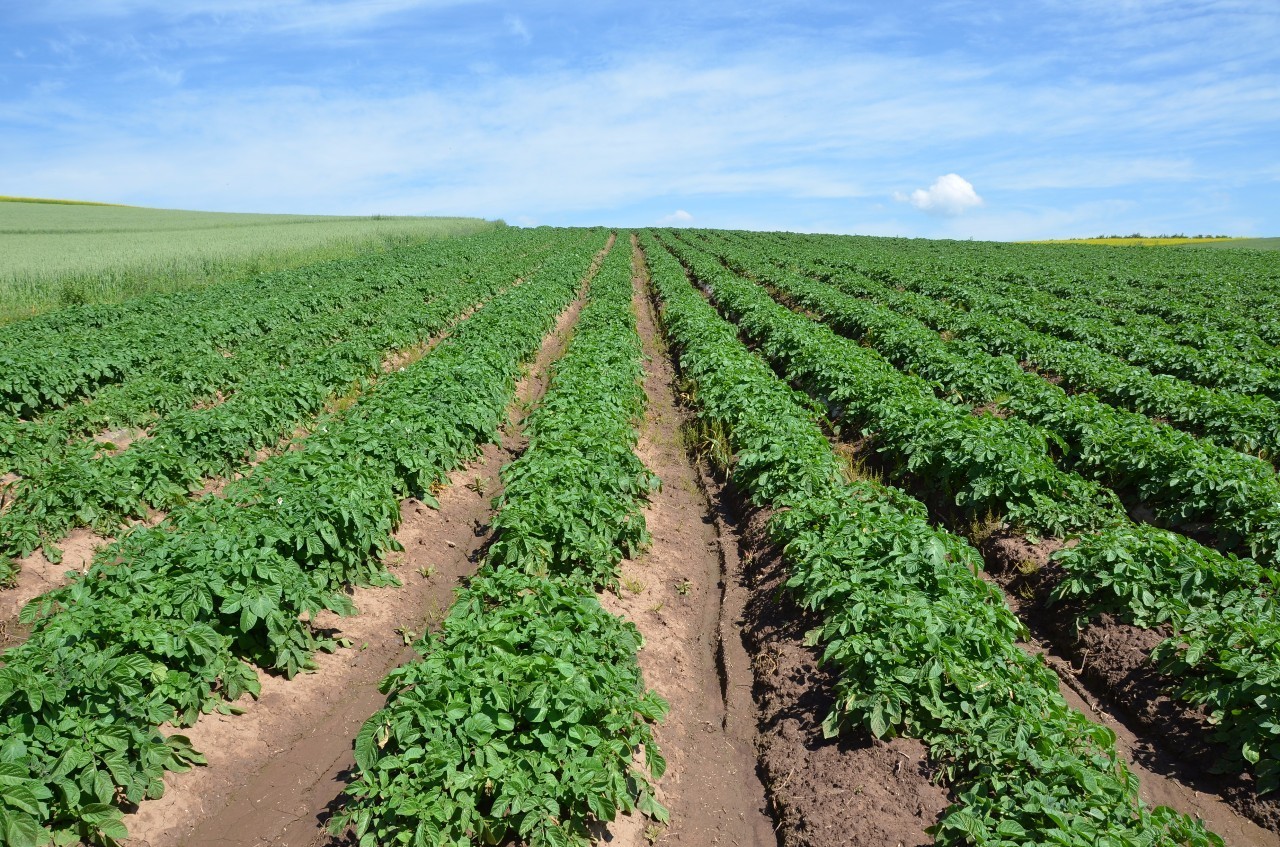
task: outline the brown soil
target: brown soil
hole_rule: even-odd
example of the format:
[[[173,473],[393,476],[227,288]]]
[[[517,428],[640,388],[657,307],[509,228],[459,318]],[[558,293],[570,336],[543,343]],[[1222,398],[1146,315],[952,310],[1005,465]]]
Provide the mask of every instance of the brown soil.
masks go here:
[[[225,393],[224,389],[217,389],[213,394],[200,399],[193,403],[191,408],[195,411],[201,411],[211,409],[225,403],[229,395]]]
[[[1009,411],[997,403],[992,402],[976,405],[972,407],[971,412],[974,416],[990,415],[1002,419],[1009,417]]]
[[[937,783],[923,743],[900,737],[881,742],[865,732],[845,732],[835,739],[824,738],[821,723],[834,706],[834,676],[821,666],[819,650],[803,645],[804,634],[820,622],[792,602],[783,586],[787,575],[779,550],[769,541],[766,530],[768,513],[745,508],[741,544],[743,574],[750,591],[744,632],[754,660],[759,717],[761,766],[779,828],[780,843],[789,847],[836,847],[840,845],[931,845],[934,839],[925,832],[951,803],[947,790]]]
[[[62,562],[54,565],[40,549],[29,556],[16,560],[17,571],[12,588],[0,590],[0,650],[7,649],[24,640],[29,632],[29,627],[19,624],[17,618],[22,608],[31,600],[68,582],[66,574],[73,571],[82,573],[88,568],[98,547],[110,543],[113,539],[95,534],[87,528],[82,527],[74,530],[56,546],[62,553]]]
[[[1264,845],[1280,847],[1280,799],[1256,797],[1251,777],[1212,774],[1208,769],[1222,751],[1208,739],[1212,729],[1202,713],[1168,697],[1170,682],[1148,661],[1152,650],[1168,635],[1167,630],[1135,628],[1104,614],[1076,632],[1074,624],[1077,609],[1066,606],[1045,607],[1045,600],[1063,574],[1047,557],[1063,544],[1054,538],[1035,543],[1000,531],[985,539],[980,546],[994,579],[1004,587],[1011,606],[1027,622],[1037,640],[1026,649],[1043,656],[1063,681],[1062,692],[1073,706],[1117,733],[1117,748],[1140,780],[1142,798],[1150,804],[1163,804],[1201,818],[1230,845]]]
[[[610,843],[638,847],[646,844],[731,845],[763,847],[776,843],[763,786],[756,773],[755,723],[750,665],[739,636],[741,605],[738,593],[729,588],[736,576],[722,571],[725,563],[715,523],[683,443],[685,416],[675,401],[675,377],[644,290],[645,280],[634,279],[638,325],[648,359],[645,382],[648,404],[637,447],[637,455],[662,481],[662,489],[653,495],[644,516],[653,541],[645,553],[622,564],[620,594],[601,597],[606,608],[634,622],[646,640],[639,659],[646,683],[667,699],[672,709],[655,735],[669,766],[658,787],[658,797],[671,811],[670,823],[664,828],[639,815],[621,818],[610,827]]]
[[[9,489],[19,480],[19,476],[14,473],[0,474],[0,512],[8,505],[9,497]]]
[[[146,439],[150,437],[143,429],[127,427],[105,431],[97,435],[92,439],[102,448],[99,455],[106,455],[123,452],[137,441]]]
[[[726,607],[740,609],[741,640],[754,672],[753,696],[756,704],[758,768],[775,822],[775,841],[787,847],[907,846],[933,844],[925,831],[950,803],[946,790],[933,783],[923,744],[909,739],[875,740],[865,733],[844,733],[837,739],[825,739],[820,725],[834,704],[833,677],[822,668],[818,651],[804,646],[802,637],[818,622],[791,602],[783,584],[787,576],[780,552],[764,532],[768,514],[751,507],[701,465],[699,481],[713,506],[724,564]]]
[[[352,597],[360,613],[352,618],[323,615],[316,623],[354,646],[317,657],[317,670],[291,680],[264,676],[260,700],[241,700],[245,713],[239,716],[207,715],[185,732],[210,764],[186,774],[166,774],[166,797],[145,803],[127,819],[132,847],[182,845],[319,845],[336,843],[325,830],[353,769],[352,742],[362,722],[385,703],[377,685],[388,671],[415,656],[406,642],[442,621],[460,581],[474,570],[487,539],[492,497],[500,493],[499,471],[523,446],[517,429],[508,426],[499,445],[485,445],[481,458],[450,475],[449,485],[438,494],[440,510],[429,509],[413,499],[402,504],[403,522],[395,535],[406,551],[392,556],[388,564],[404,586],[355,590]],[[515,418],[545,391],[548,367],[559,357],[583,302],[580,297],[566,310],[517,387],[510,413]]]
[[[1060,375],[1041,369],[1033,363],[1026,360],[1019,361],[1019,366],[1027,372],[1041,377],[1050,383],[1057,386],[1061,386],[1063,379]]]

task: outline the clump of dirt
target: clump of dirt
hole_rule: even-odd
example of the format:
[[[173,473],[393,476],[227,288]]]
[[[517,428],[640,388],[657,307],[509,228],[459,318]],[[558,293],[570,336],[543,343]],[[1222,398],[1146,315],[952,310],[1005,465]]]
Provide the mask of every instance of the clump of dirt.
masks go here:
[[[971,414],[978,417],[987,415],[1001,419],[1005,419],[1009,417],[1009,411],[997,403],[990,402],[973,406],[971,410]]]
[[[130,427],[126,427],[106,431],[97,435],[93,439],[101,448],[99,455],[106,455],[123,452],[137,441],[146,439],[150,437],[144,430]]]
[[[1029,373],[1039,376],[1049,383],[1057,386],[1061,386],[1064,377],[1049,371],[1040,369],[1037,365],[1027,360],[1023,360],[1018,363],[1021,368]]]

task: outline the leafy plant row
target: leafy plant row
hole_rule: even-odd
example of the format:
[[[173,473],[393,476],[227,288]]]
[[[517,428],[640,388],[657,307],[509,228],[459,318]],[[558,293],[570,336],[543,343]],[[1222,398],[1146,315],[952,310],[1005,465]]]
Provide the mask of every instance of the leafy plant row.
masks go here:
[[[1109,523],[1120,514],[1119,504],[1111,492],[1055,466],[1048,435],[1025,422],[978,414],[936,397],[930,384],[915,376],[900,373],[877,352],[856,344],[774,302],[763,289],[728,270],[712,255],[670,238],[667,245],[736,325],[787,378],[823,401],[832,417],[873,435],[876,448],[899,464],[901,470],[928,478],[948,500],[970,516],[1004,515],[1012,525],[1056,535]]]
[[[1258,557],[1273,565],[1280,550],[1280,479],[1268,463],[1154,423],[1141,415],[1116,409],[1089,395],[1070,395],[1048,381],[1022,370],[1011,357],[993,357],[966,340],[946,340],[913,318],[862,301],[825,284],[784,271],[769,271],[767,261],[740,248],[728,251],[731,263],[742,269],[763,274],[763,279],[843,332],[861,339],[894,363],[932,381],[942,390],[972,402],[993,403],[1049,432],[1059,441],[1064,466],[1112,487],[1129,503],[1147,508],[1169,526],[1207,524],[1223,548]]]
[[[422,359],[381,379],[372,390],[312,434],[302,449],[276,455],[225,489],[225,497],[208,497],[177,509],[157,528],[138,527],[101,552],[84,577],[27,605],[22,618],[34,625],[28,641],[4,653],[0,685],[0,844],[10,847],[88,839],[107,842],[126,836],[118,807],[161,794],[163,771],[183,768],[199,758],[183,736],[163,736],[161,724],[188,725],[200,714],[257,691],[256,667],[291,675],[307,667],[314,651],[335,646],[307,622],[317,611],[354,612],[345,586],[390,583],[379,556],[393,547],[400,499],[414,494],[432,504],[431,489],[445,482],[448,472],[475,455],[481,442],[494,440],[522,362],[530,357],[576,290],[600,233],[560,233],[558,251],[535,277],[492,298]]]
[[[1166,375],[1159,375],[1083,344],[1040,333],[1013,319],[963,309],[915,292],[899,290],[856,273],[838,271],[813,261],[820,253],[809,254],[804,241],[768,250],[768,260],[805,275],[811,275],[844,291],[918,321],[953,338],[971,342],[990,354],[1010,356],[1059,381],[1068,390],[1093,393],[1110,404],[1167,420],[1173,425],[1244,452],[1259,453],[1274,463],[1280,455],[1280,404],[1267,397],[1213,390]],[[752,243],[750,239],[734,239],[734,248]]]
[[[1212,270],[1183,281],[1168,280],[1161,273],[1136,279],[1097,275],[1069,280],[1030,276],[1017,281],[1042,293],[1056,297],[1061,305],[1055,307],[1114,324],[1169,342],[1194,348],[1225,351],[1239,361],[1274,369],[1280,366],[1280,352],[1273,332],[1269,342],[1262,337],[1268,334],[1251,314],[1266,307],[1278,290],[1268,291],[1256,276],[1230,274],[1234,256],[1219,254]],[[1176,266],[1178,253],[1174,252],[1163,264]]]
[[[1152,653],[1153,664],[1171,681],[1171,695],[1195,707],[1204,707],[1214,730],[1212,738],[1226,746],[1227,755],[1213,766],[1220,772],[1252,770],[1259,794],[1280,789],[1280,665],[1276,657],[1280,645],[1279,572],[1246,559],[1224,556],[1173,533],[1146,526],[1119,526],[1083,538],[1078,545],[1059,552],[1054,558],[1065,574],[1053,593],[1056,600],[1078,600],[1081,622],[1107,612],[1144,629],[1168,625],[1172,632]]]
[[[175,412],[156,425],[151,438],[136,443],[122,453],[102,455],[100,444],[84,442],[32,470],[13,486],[9,509],[0,516],[0,554],[23,557],[41,545],[56,557],[52,544],[76,525],[89,525],[104,533],[111,534],[126,517],[144,517],[148,507],[162,509],[178,505],[209,476],[229,473],[241,466],[256,450],[275,443],[318,412],[337,393],[376,374],[388,351],[424,341],[440,332],[463,311],[529,273],[531,262],[522,257],[517,240],[506,249],[490,249],[483,268],[469,269],[463,262],[417,286],[401,286],[379,299],[364,304],[354,322],[325,324],[335,336],[332,344],[320,347],[287,368],[270,361],[243,378],[230,398],[216,406]],[[474,277],[467,282],[457,279],[462,270]]]
[[[883,279],[896,276],[926,278],[962,284],[1007,282],[1049,293],[1094,316],[1122,324],[1150,316],[1165,323],[1156,333],[1192,347],[1228,347],[1272,357],[1280,338],[1280,320],[1271,314],[1280,283],[1273,256],[1260,251],[1233,250],[1225,251],[1171,248],[1135,250],[1097,246],[1031,245],[818,236],[805,236],[803,240],[819,245],[832,258],[855,261]],[[796,242],[796,236],[778,235],[779,243]]]
[[[737,328],[721,319],[690,285],[680,264],[649,236],[645,239],[654,286],[663,303],[663,318],[684,375],[694,383],[693,398],[700,419],[723,426],[733,446],[733,480],[755,503],[778,511],[769,527],[791,571],[788,587],[824,622],[809,638],[824,647],[824,661],[838,673],[835,709],[823,725],[830,734],[861,727],[879,737],[900,733],[923,740],[950,782],[955,801],[932,830],[937,843],[947,845],[1202,845],[1223,843],[1202,825],[1165,807],[1149,808],[1138,797],[1138,783],[1114,750],[1114,734],[1069,708],[1058,692],[1056,676],[1040,661],[1021,651],[1015,642],[1026,634],[997,591],[977,576],[981,559],[964,541],[930,525],[924,507],[900,492],[863,481],[845,482],[840,463],[805,403],[737,340]]]
[[[32,468],[59,459],[65,452],[82,447],[81,437],[121,427],[151,427],[172,413],[216,404],[240,389],[246,380],[256,379],[316,357],[319,350],[351,336],[359,329],[377,326],[388,298],[416,293],[428,297],[449,282],[467,283],[477,261],[496,250],[512,251],[524,242],[517,237],[495,236],[445,240],[431,244],[432,249],[408,251],[385,258],[377,273],[347,271],[328,280],[325,285],[314,285],[300,291],[289,288],[279,293],[296,301],[290,309],[256,316],[257,330],[218,349],[204,344],[181,350],[116,383],[103,387],[91,397],[47,413],[32,421],[0,418],[0,469],[29,477]],[[524,248],[536,253],[540,244],[531,236]]]
[[[1222,555],[1184,537],[1119,519],[1056,557],[1068,576],[1058,587],[1057,597],[1085,600],[1089,616],[1113,611],[1139,627],[1173,623],[1174,633],[1156,653],[1158,663],[1172,682],[1172,694],[1187,703],[1208,707],[1221,739],[1234,754],[1218,766],[1230,770],[1253,766],[1261,791],[1280,785],[1280,667],[1273,649],[1280,641],[1280,611],[1273,596],[1280,574],[1255,562]],[[960,343],[948,343],[910,319],[837,293],[828,286],[790,274],[765,270],[760,278],[843,330],[851,330],[896,362],[952,390],[979,400],[1005,394],[1004,405],[1015,410],[1043,395],[1060,404],[1072,402],[1056,388],[1023,372],[1007,359],[992,359]],[[728,251],[731,265],[756,272],[762,258],[744,247]]]
[[[503,470],[504,489],[493,525],[495,537],[478,576],[461,590],[441,630],[415,645],[422,658],[392,672],[382,683],[388,704],[365,723],[355,741],[357,775],[347,792],[353,799],[334,820],[336,832],[353,826],[361,845],[493,844],[515,839],[534,847],[590,844],[593,825],[636,810],[665,819],[666,811],[653,799],[651,782],[665,769],[651,730],[668,708],[658,695],[645,689],[635,658],[642,641],[635,627],[602,609],[595,587],[615,581],[618,563],[647,540],[641,509],[655,480],[634,455],[636,419],[643,413],[642,348],[635,327],[627,249],[612,249],[593,283],[565,356],[558,362],[545,399],[527,420],[528,451]],[[634,764],[642,750],[646,769]]]
[[[898,274],[878,272],[861,264],[855,256],[846,259],[838,253],[827,259],[832,267],[860,270],[875,279],[960,305],[969,310],[1015,319],[1038,331],[1082,343],[1158,373],[1169,374],[1198,384],[1245,394],[1261,394],[1280,400],[1280,368],[1270,363],[1257,364],[1237,358],[1238,344],[1226,339],[1200,349],[1164,339],[1147,331],[1086,315],[1069,300],[1055,298],[1004,276],[983,277],[963,282],[914,273]]]
[[[181,368],[184,363],[235,350],[239,344],[318,311],[327,311],[343,292],[373,278],[386,278],[402,259],[409,266],[428,266],[435,255],[451,253],[451,241],[443,240],[381,254],[337,260],[197,290],[145,297],[114,306],[76,306],[0,329],[0,413],[29,419],[128,378],[158,368]]]

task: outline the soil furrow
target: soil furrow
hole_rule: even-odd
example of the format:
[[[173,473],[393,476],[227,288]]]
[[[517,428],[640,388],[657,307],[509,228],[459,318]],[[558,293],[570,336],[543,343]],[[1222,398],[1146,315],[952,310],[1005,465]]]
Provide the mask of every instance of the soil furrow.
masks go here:
[[[646,279],[638,273],[633,278],[635,310],[647,360],[644,386],[648,400],[636,453],[663,483],[643,514],[653,541],[642,555],[622,563],[620,593],[601,597],[606,608],[635,623],[646,643],[638,658],[646,684],[659,692],[672,706],[668,717],[655,733],[668,767],[657,794],[672,814],[668,826],[652,825],[640,815],[618,819],[610,828],[611,843],[635,847],[649,843],[762,847],[776,843],[763,789],[756,773],[754,707],[751,698],[752,673],[739,636],[740,612],[728,596],[727,585],[735,576],[724,572],[725,560],[713,518],[684,445],[685,415],[677,405],[675,377],[645,291]]]
[[[773,843],[793,847],[873,847],[933,844],[925,831],[950,803],[946,789],[935,784],[923,744],[910,739],[875,740],[867,732],[826,739],[821,724],[834,705],[833,677],[821,667],[819,650],[804,646],[804,634],[819,623],[790,600],[781,553],[765,532],[768,514],[751,506],[704,461],[699,460],[697,482],[711,506],[724,563],[726,620],[737,631],[722,638],[728,649],[738,645],[752,668],[758,778],[763,782],[774,823]],[[697,455],[721,453],[708,444],[694,444]],[[732,676],[727,691],[736,691]]]
[[[1027,624],[1036,640],[1026,648],[1042,655],[1063,681],[1063,693],[1074,706],[1117,733],[1117,746],[1141,781],[1143,798],[1149,803],[1164,804],[1201,818],[1230,845],[1262,845],[1280,847],[1280,798],[1258,797],[1248,774],[1214,774],[1209,770],[1222,751],[1209,737],[1213,730],[1203,713],[1169,697],[1172,682],[1150,663],[1151,650],[1168,636],[1168,631],[1130,626],[1104,614],[1076,631],[1074,609],[1066,604],[1047,608],[1045,602],[1062,573],[1047,557],[1062,544],[1051,539],[1036,544],[1017,536],[995,533],[980,544],[992,580],[1003,587],[1009,604]]]
[[[485,445],[479,459],[449,475],[449,484],[438,493],[438,511],[411,499],[401,504],[403,522],[394,536],[406,549],[387,563],[404,586],[355,590],[352,598],[360,613],[347,619],[326,613],[316,623],[336,637],[350,639],[351,647],[316,656],[317,670],[290,680],[263,674],[261,698],[239,702],[245,713],[237,716],[206,715],[185,733],[208,758],[208,766],[186,774],[166,774],[166,797],[145,803],[125,820],[132,834],[128,847],[290,845],[297,847],[338,843],[324,828],[339,803],[354,763],[351,745],[360,725],[386,701],[377,687],[388,671],[416,656],[409,644],[426,629],[438,627],[453,601],[454,589],[476,569],[487,541],[492,498],[500,492],[500,469],[524,449],[518,423],[545,390],[550,366],[561,355],[584,300],[581,293],[563,313],[518,385],[499,445]],[[594,276],[597,260],[586,278]]]

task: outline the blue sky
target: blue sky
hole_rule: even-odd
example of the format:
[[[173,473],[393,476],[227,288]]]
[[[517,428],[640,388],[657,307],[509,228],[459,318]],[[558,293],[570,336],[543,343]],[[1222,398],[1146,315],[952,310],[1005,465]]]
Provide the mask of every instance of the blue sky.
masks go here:
[[[1022,239],[1136,231],[1280,235],[1280,3],[1275,0],[1029,0],[1018,2],[665,3],[467,2],[463,0],[49,0],[0,4],[0,192],[212,210],[355,214],[462,214],[554,225],[687,223],[700,226],[966,238]]]

